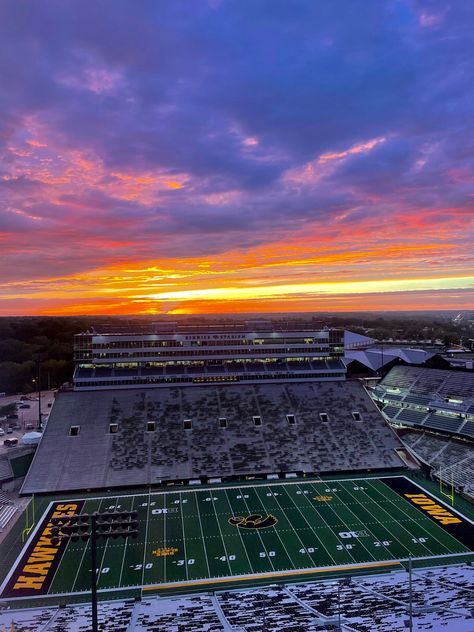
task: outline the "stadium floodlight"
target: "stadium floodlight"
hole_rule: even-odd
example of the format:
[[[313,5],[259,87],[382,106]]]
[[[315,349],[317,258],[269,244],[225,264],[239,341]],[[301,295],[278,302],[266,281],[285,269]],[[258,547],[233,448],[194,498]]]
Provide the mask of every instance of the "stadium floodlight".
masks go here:
[[[98,632],[97,599],[97,539],[101,537],[105,539],[111,538],[116,539],[120,537],[126,538],[131,537],[135,539],[138,535],[138,515],[137,511],[115,512],[108,512],[90,514],[75,514],[71,516],[66,515],[52,518],[50,522],[53,525],[51,529],[51,545],[56,546],[65,541],[76,542],[80,540],[84,542],[91,541],[91,574],[92,618],[92,632]]]

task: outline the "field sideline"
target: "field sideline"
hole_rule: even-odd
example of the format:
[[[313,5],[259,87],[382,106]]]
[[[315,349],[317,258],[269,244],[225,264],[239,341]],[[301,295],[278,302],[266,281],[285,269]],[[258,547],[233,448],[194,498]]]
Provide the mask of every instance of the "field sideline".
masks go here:
[[[56,501],[49,505],[0,588],[0,597],[10,599],[85,593],[90,589],[90,552],[88,542],[70,542],[54,551],[48,543],[48,524],[53,512],[70,511],[89,513],[94,511],[133,510],[138,511],[139,533],[138,539],[98,540],[98,589],[104,592],[143,587],[144,591],[170,588],[218,585],[229,581],[291,578],[333,570],[370,568],[393,569],[408,558],[432,560],[457,555],[470,555],[474,550],[474,523],[404,476],[388,476],[381,478],[366,478],[281,482],[260,482],[253,485],[224,485],[206,489],[195,488],[102,498]]]

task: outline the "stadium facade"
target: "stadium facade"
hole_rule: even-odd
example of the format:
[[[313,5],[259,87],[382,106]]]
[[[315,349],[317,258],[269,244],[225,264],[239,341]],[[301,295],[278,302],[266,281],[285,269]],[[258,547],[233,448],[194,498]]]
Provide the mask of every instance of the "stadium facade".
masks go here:
[[[79,334],[74,338],[75,358],[74,389],[59,393],[22,491],[28,493],[163,484],[170,481],[207,480],[211,478],[234,479],[249,476],[284,476],[288,473],[340,472],[397,468],[404,466],[398,452],[403,446],[384,419],[362,384],[356,380],[345,380],[343,329],[319,328],[312,323],[292,323],[254,320],[241,323],[192,325],[161,323],[146,325],[142,331],[123,329]]]
[[[241,323],[210,325],[185,325],[174,323],[153,323],[143,331],[86,332],[75,336],[74,345],[75,372],[74,390],[107,389],[119,389],[200,384],[275,382],[327,380],[344,380],[346,371],[342,360],[344,352],[344,331],[339,329],[318,329],[307,323],[293,323],[262,321],[248,321]]]

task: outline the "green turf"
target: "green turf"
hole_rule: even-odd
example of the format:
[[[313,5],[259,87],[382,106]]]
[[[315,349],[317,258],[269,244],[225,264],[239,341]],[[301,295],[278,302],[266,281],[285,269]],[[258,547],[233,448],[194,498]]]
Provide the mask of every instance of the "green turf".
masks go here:
[[[195,586],[206,587],[224,580],[229,582],[284,577],[308,577],[313,571],[332,573],[334,568],[387,562],[395,563],[408,557],[426,558],[427,562],[455,554],[471,554],[470,548],[380,480],[371,477],[330,481],[257,483],[252,486],[220,486],[212,489],[186,488],[176,491],[86,499],[82,508],[83,513],[115,509],[138,511],[139,535],[137,539],[100,540],[98,546],[98,589],[104,591],[144,586],[158,588],[187,586],[190,590]],[[90,544],[69,542],[46,594],[79,593],[90,590]],[[230,518],[238,516],[246,517],[254,514],[276,517],[276,524],[262,529],[245,529],[229,523]],[[467,519],[468,528],[474,528]]]

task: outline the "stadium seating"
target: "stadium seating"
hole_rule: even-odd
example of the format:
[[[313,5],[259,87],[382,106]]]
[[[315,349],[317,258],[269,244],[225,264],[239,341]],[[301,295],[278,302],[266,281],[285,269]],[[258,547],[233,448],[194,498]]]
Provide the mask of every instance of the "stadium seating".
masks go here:
[[[1,491],[0,492],[0,532],[3,531],[15,513],[16,513],[17,509],[13,502],[7,494]]]
[[[385,403],[384,412],[393,422],[411,425],[421,425],[450,434],[459,434],[474,438],[474,373],[449,370],[440,370],[406,366],[394,366],[372,392],[374,399]]]
[[[134,629],[138,632],[175,632],[199,630],[206,632],[223,632],[227,629],[222,625],[216,612],[213,601],[210,596],[198,596],[173,599],[148,600],[143,602],[137,607],[138,612]]]
[[[13,478],[13,472],[11,466],[10,460],[6,457],[0,457],[0,481],[6,480],[10,478]]]
[[[394,632],[407,628],[409,613],[409,589],[407,572],[399,571],[383,575],[360,577],[349,579],[267,586],[248,590],[221,591],[211,595],[207,594],[178,597],[152,597],[139,602],[124,601],[100,602],[98,609],[99,629],[106,632],[257,632],[337,632],[340,613],[343,632]],[[474,568],[468,564],[414,571],[412,577],[413,629],[421,632],[471,632],[474,628],[473,599],[474,595]],[[87,632],[90,628],[90,605],[71,606],[63,608],[39,608],[26,610],[0,609],[0,629],[13,629],[18,632]]]
[[[419,425],[423,424],[427,416],[426,412],[405,408],[401,409],[398,409],[399,413],[395,416],[396,421],[406,422]]]
[[[426,432],[422,433],[409,431],[403,433],[403,440],[413,451],[419,457],[433,467],[436,476],[440,476],[448,482],[453,481],[456,488],[463,487],[465,493],[474,497],[474,452],[472,444],[432,435]]]
[[[310,382],[278,384],[203,386],[110,391],[65,392],[59,394],[22,491],[29,493],[150,484],[164,480],[189,479],[203,476],[224,476],[295,471],[311,472],[385,469],[403,465],[395,450],[402,446],[358,380],[343,382]],[[70,436],[70,426],[79,426],[78,436]],[[226,418],[226,428],[219,428],[218,418]],[[295,423],[291,426],[286,415],[293,415]],[[190,429],[183,428],[185,419],[190,419]],[[261,426],[254,424],[254,417],[261,417]],[[323,423],[320,413],[326,413],[328,421]],[[355,420],[352,412],[359,412],[360,421]]]
[[[433,413],[428,416],[425,421],[425,425],[435,429],[443,430],[450,433],[457,433],[461,426],[463,422],[459,417],[455,418],[437,413]]]

